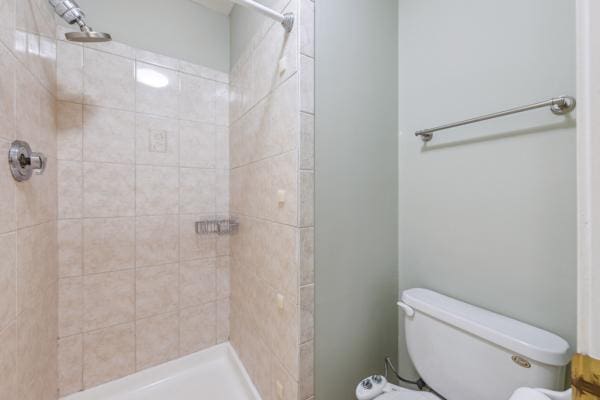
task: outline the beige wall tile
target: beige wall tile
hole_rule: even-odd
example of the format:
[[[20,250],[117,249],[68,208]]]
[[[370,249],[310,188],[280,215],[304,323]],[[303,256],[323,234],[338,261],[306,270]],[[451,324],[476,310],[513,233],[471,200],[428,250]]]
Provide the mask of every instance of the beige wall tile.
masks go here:
[[[58,251],[59,277],[81,276],[83,269],[83,257],[82,220],[62,220],[58,221],[57,231],[58,239]]]
[[[134,62],[132,60],[91,49],[86,47],[84,50],[84,66],[83,70],[84,86],[84,102],[87,104],[133,111],[135,102]]]
[[[83,220],[83,257],[85,274],[88,274],[133,268],[135,264],[135,221],[133,217],[126,217],[124,218],[92,219],[87,219]]]
[[[306,285],[314,282],[314,228],[304,228],[300,230],[300,285]]]
[[[2,185],[2,191],[0,191],[0,204],[3,204],[0,208],[0,232],[8,232],[16,229],[16,219],[15,186],[16,184],[9,169],[5,164],[5,168],[0,169],[0,185]],[[10,143],[1,139],[0,140],[0,151],[4,154],[8,154]]]
[[[16,186],[16,201],[17,227],[26,227],[57,219],[57,167],[56,162],[49,162],[43,176],[35,175],[35,173],[29,181],[21,182]]]
[[[176,70],[179,68],[179,60],[166,56],[148,51],[139,49],[135,49],[135,56],[136,60],[141,61],[145,63],[151,64]]]
[[[300,199],[299,222],[299,226],[304,227],[314,226],[314,172],[310,171],[300,171]]]
[[[229,214],[230,188],[230,179],[229,169],[216,170],[215,203],[216,211],[218,214],[227,215]]]
[[[228,74],[221,71],[218,71],[204,66],[191,63],[183,60],[179,60],[179,70],[187,74],[194,75],[208,79],[214,80],[219,82],[228,83],[229,79]]]
[[[57,308],[57,292],[56,281],[40,290],[35,303],[22,310],[17,319],[17,330],[18,334],[17,343],[17,381],[18,389],[16,398],[25,400],[54,399],[57,392],[57,378],[58,374],[57,363]]]
[[[242,361],[248,370],[252,380],[263,399],[272,399],[272,379],[273,375],[272,370],[272,355],[269,348],[269,345],[260,338],[255,336],[253,337],[251,332],[245,331],[244,333],[246,341],[243,346]]]
[[[252,58],[253,66],[253,72],[255,99],[260,99],[295,73],[298,69],[298,29],[294,29],[288,34],[278,26],[272,25],[262,41],[257,46]],[[280,71],[280,59],[285,60],[286,67],[284,71]],[[297,1],[293,0],[290,7],[294,7]]]
[[[49,37],[44,36],[40,36],[39,41],[40,45],[40,49],[38,61],[38,71],[36,74],[47,91],[52,94],[53,99],[56,95],[57,89],[56,62],[56,56],[57,50],[56,45],[56,41],[51,38],[52,33],[50,33]],[[52,14],[47,14],[47,17],[43,19],[50,24],[47,25],[52,25]],[[48,30],[53,30],[53,27]]]
[[[230,166],[229,153],[229,127],[218,126],[214,129],[216,130],[216,142],[215,165],[217,169],[229,170]]]
[[[301,126],[300,149],[300,169],[310,170],[314,169],[314,115],[305,113],[301,113],[300,116]]]
[[[84,276],[83,282],[84,302],[84,330],[87,331],[133,321],[135,312],[135,277],[133,269],[124,271],[112,272]]]
[[[120,42],[112,40],[108,42],[86,43],[83,46],[86,48],[96,50],[107,53],[123,57],[129,59],[134,59],[135,55],[135,51],[132,47]]]
[[[180,121],[180,165],[186,167],[211,168],[215,168],[216,158],[215,154],[216,144],[216,127],[213,125],[187,121]]]
[[[217,332],[216,321],[216,302],[206,304],[185,309],[180,311],[180,355],[184,355],[205,349],[216,344],[216,336]]]
[[[258,338],[266,342],[270,343],[271,332],[273,327],[272,318],[273,307],[275,307],[278,301],[277,297],[273,290],[266,283],[255,276],[250,269],[247,269],[244,265],[240,266],[235,258],[233,258],[231,301],[231,319],[232,327],[238,325],[251,332]],[[234,327],[232,335],[237,332]],[[287,298],[284,295],[283,300]]]
[[[223,126],[229,126],[229,85],[225,83],[216,83],[215,102],[215,124]]]
[[[181,215],[179,228],[180,232],[180,260],[191,260],[205,258],[215,257],[216,255],[217,238],[213,235],[198,235],[195,231],[195,222],[207,218],[207,215]]]
[[[300,324],[298,306],[296,302],[292,302],[288,299],[284,297],[284,306],[282,310],[278,306],[277,292],[268,292],[269,297],[267,301],[267,305],[270,311],[270,317],[268,320],[268,342],[274,355],[294,378],[297,379],[299,370],[298,359],[299,327]]]
[[[57,95],[58,99],[80,103],[83,101],[83,49],[82,45],[69,43],[61,40],[57,42]]]
[[[149,318],[136,321],[136,369],[141,370],[162,363],[172,360],[178,356],[179,338],[179,316],[177,311],[172,313],[160,315]]]
[[[136,62],[136,111],[154,115],[174,118],[178,116],[179,98],[179,76],[177,72],[173,70],[141,62]]]
[[[20,313],[25,309],[41,302],[41,298],[45,293],[46,288],[53,282],[56,282],[58,275],[58,267],[56,233],[56,223],[47,223],[28,228],[19,230],[17,234],[17,312]]]
[[[2,254],[2,258],[0,258],[0,332],[16,319],[17,313],[17,237],[16,233],[7,233],[0,236],[0,254]]]
[[[83,131],[83,106],[79,104],[61,101],[57,103],[57,156],[59,160],[82,161]]]
[[[300,342],[303,343],[313,339],[314,337],[314,293],[315,295],[314,283],[313,285],[303,286],[300,290]]]
[[[300,67],[301,107],[301,111],[314,114],[314,66],[314,59],[304,56],[300,56]]]
[[[217,301],[217,342],[221,343],[225,342],[229,340],[230,328],[230,303],[228,298],[226,299],[222,299]]]
[[[0,343],[3,343],[0,347],[0,398],[5,399],[13,399],[17,392],[17,382],[16,378],[17,366],[17,330],[16,323],[13,323],[2,330],[0,330]]]
[[[69,336],[81,333],[82,329],[83,311],[83,277],[73,277],[71,278],[62,278],[59,280],[58,323],[58,330],[60,338]]]
[[[292,400],[298,400],[298,384],[294,378],[290,375],[277,359],[274,356],[271,361],[272,365],[271,369],[272,373],[271,386],[273,399]],[[278,387],[280,384],[283,389],[282,396],[278,397]]]
[[[15,43],[14,34],[16,29],[15,25],[16,19],[16,0],[8,0],[2,3],[1,2],[0,15],[0,27],[2,27],[0,35],[0,40],[11,50]]]
[[[14,139],[16,132],[16,116],[15,112],[16,86],[16,75],[17,61],[10,52],[3,45],[0,49],[0,73],[3,78],[0,82],[0,111],[3,117],[0,123],[0,137],[9,140]]]
[[[272,94],[264,99],[238,121],[231,125],[230,149],[231,153],[231,166],[236,167],[295,149],[298,143],[299,121],[299,115],[297,111],[299,106],[299,91],[298,78],[295,76],[287,81]]]
[[[231,211],[293,225],[297,224],[298,203],[297,198],[298,193],[297,180],[297,157],[296,152],[289,152],[284,154],[232,170],[230,178],[231,186]],[[285,201],[280,203],[279,191],[283,191]]]
[[[58,175],[57,179],[58,183],[58,218],[81,218],[83,214],[83,170],[82,163],[78,161],[65,161],[59,160],[57,163]]]
[[[41,114],[41,98],[43,89],[37,82],[33,76],[25,68],[18,68],[16,74],[16,129],[17,137],[22,139],[28,141],[32,148],[40,149],[42,145]]]
[[[83,390],[83,338],[81,334],[68,337],[59,339],[58,344],[58,377],[60,390],[59,395],[63,396]]]
[[[314,16],[315,10],[314,2],[310,0],[300,0],[300,19],[299,23],[300,35],[300,50],[301,54],[314,58],[314,34],[315,30],[314,26],[315,22]]]
[[[17,236],[15,232],[11,233],[0,235],[0,267],[0,332],[16,319],[17,312],[17,270],[17,261],[16,246]]]
[[[97,162],[134,163],[135,159],[135,114],[131,112],[92,106],[84,106],[84,140],[83,155],[85,161]]]
[[[127,375],[135,372],[135,327],[133,322],[125,324],[111,327],[88,333],[84,335],[84,370],[83,379],[85,388],[89,388]]]
[[[281,224],[273,223],[258,219],[242,217],[240,221],[239,233],[231,237],[231,244],[232,254],[251,271],[273,287],[290,297],[295,302],[298,296],[298,279],[299,271],[297,256],[297,228]]]
[[[181,91],[179,105],[179,111],[178,115],[180,119],[202,122],[215,123],[215,110],[216,104],[215,100],[216,86],[217,82],[186,74],[180,74]]]
[[[178,121],[170,119],[137,114],[136,117],[136,163],[140,164],[177,166],[179,162],[179,136]]]
[[[179,301],[179,264],[171,264],[154,267],[150,267],[136,270],[136,318],[139,319],[159,314],[162,314],[178,310]]]
[[[216,238],[216,256],[226,256],[230,255],[230,236],[228,235],[221,235]]]
[[[230,256],[223,256],[217,258],[216,262],[217,270],[217,297],[220,299],[229,298],[231,290],[230,277]]]
[[[180,186],[179,190],[180,206],[180,212],[187,214],[197,213],[202,214],[210,214],[215,212],[216,206],[216,175],[215,170],[206,170],[194,168],[180,168]]]
[[[136,264],[138,267],[143,266],[156,265],[168,263],[177,262],[179,258],[179,220],[177,215],[166,215],[168,216],[145,217],[136,217]]]
[[[199,305],[215,301],[217,297],[216,276],[216,267],[215,258],[182,262],[180,263],[180,303],[182,308]]]
[[[56,145],[57,141],[56,132],[57,123],[56,122],[56,100],[53,94],[46,90],[42,90],[40,93],[40,130],[39,134],[42,145],[40,148],[49,158],[55,159],[57,154]]]
[[[179,178],[178,169],[174,167],[136,166],[136,215],[143,215],[177,214],[179,210],[178,204],[179,200]]]
[[[104,217],[133,216],[135,211],[135,175],[134,166],[86,162],[84,165],[84,217]]]
[[[242,72],[245,72],[247,63],[243,56],[232,69],[230,88],[230,105],[229,109],[230,113],[229,120],[231,125],[240,118],[244,110],[244,95],[247,90],[244,86],[245,81],[242,78]]]
[[[314,343],[311,341],[300,346],[300,385],[299,389],[300,395],[299,399],[304,400],[311,398],[314,394]]]

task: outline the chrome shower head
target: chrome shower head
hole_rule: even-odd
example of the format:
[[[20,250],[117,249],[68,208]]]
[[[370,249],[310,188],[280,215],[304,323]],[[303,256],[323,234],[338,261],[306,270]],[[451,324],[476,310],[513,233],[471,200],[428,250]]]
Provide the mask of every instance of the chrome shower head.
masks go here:
[[[80,27],[80,32],[70,32],[65,34],[66,39],[70,41],[81,42],[104,42],[112,40],[111,35],[107,33],[96,32],[85,23],[85,14],[79,7],[75,0],[49,0],[49,2],[54,8],[56,13],[68,23],[71,24],[76,24]]]
[[[71,32],[65,33],[65,36],[68,41],[89,43],[104,42],[111,41],[112,39],[111,35],[107,33],[100,32],[96,32],[86,25],[83,25],[80,32]]]

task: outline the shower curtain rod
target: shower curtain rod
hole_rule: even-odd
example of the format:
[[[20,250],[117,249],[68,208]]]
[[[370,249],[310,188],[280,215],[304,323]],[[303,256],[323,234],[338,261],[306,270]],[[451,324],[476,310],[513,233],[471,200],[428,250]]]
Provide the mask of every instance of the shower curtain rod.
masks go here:
[[[280,23],[288,33],[293,29],[294,21],[294,13],[288,13],[282,14],[255,1],[251,0],[231,0],[235,3],[240,5],[254,10]]]

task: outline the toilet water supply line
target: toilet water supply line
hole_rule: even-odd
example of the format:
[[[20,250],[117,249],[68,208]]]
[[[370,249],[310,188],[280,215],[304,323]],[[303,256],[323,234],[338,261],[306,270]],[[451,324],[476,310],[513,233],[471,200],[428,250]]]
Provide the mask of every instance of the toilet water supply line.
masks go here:
[[[294,20],[295,18],[293,13],[288,13],[282,14],[255,1],[251,0],[231,0],[235,3],[240,5],[254,10],[280,23],[288,33],[292,31],[294,24]]]
[[[443,396],[427,385],[427,384],[422,378],[418,378],[416,381],[412,381],[405,378],[401,377],[395,368],[392,362],[390,357],[385,357],[385,364],[384,375],[387,380],[388,376],[388,367],[391,369],[397,379],[402,382],[409,384],[416,385],[421,392],[424,388],[441,399],[442,400],[447,400]]]

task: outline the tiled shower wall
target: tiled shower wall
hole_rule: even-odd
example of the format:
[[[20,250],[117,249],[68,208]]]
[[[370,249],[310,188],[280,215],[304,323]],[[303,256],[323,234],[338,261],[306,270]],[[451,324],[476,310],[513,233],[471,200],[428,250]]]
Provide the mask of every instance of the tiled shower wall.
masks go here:
[[[228,75],[192,64],[132,48],[116,42],[84,46],[59,40],[57,45],[58,107],[58,235],[59,257],[59,381],[61,395],[85,389],[228,340],[229,334],[229,239],[196,235],[194,222],[216,214],[228,215],[229,209],[228,111],[229,96]]]
[[[45,0],[0,0],[0,154],[6,157],[10,143],[16,139],[28,141],[33,150],[45,153],[48,157],[48,167],[43,175],[34,175],[28,182],[14,182],[4,158],[0,170],[0,399],[40,400],[57,398],[57,304],[56,183],[55,69],[56,51],[53,14]]]
[[[313,271],[314,91],[314,3],[309,0],[280,1],[279,10],[294,12],[299,18],[293,31],[287,35],[279,24],[267,22],[250,43],[231,72],[231,128],[230,132],[231,180],[231,211],[240,218],[240,232],[231,239],[232,270],[231,321],[231,340],[264,400],[304,400],[313,397],[313,314],[314,292]]]
[[[237,125],[231,135],[231,163],[228,154],[228,75],[115,43],[85,46],[55,40],[52,13],[45,0],[0,0],[0,61],[3,119],[0,125],[0,144],[5,150],[14,138],[24,139],[49,156],[48,170],[26,183],[17,184],[1,168],[0,219],[0,288],[0,398],[55,399],[59,382],[62,395],[99,384],[229,339],[229,240],[195,235],[193,221],[212,215],[229,213],[229,167],[233,177],[231,206],[241,218],[241,231],[234,237],[232,341],[265,399],[307,399],[312,397],[313,219],[312,215],[313,147],[313,4],[310,0],[292,1],[286,9],[300,14],[293,33],[286,36],[278,25],[266,24],[235,69],[231,114]]]

